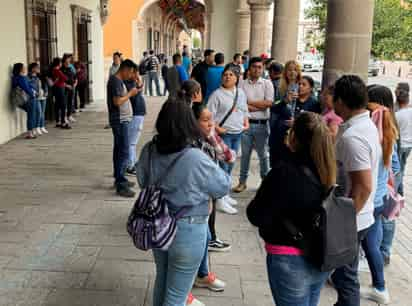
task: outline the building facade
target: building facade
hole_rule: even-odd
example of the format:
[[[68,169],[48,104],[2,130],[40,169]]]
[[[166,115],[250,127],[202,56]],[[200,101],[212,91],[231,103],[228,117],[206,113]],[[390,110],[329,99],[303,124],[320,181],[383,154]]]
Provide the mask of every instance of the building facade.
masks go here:
[[[11,86],[11,68],[14,63],[21,62],[27,65],[32,62],[39,62],[43,71],[54,57],[61,56],[65,53],[73,53],[75,58],[87,64],[89,77],[89,99],[93,101],[104,100],[104,87],[103,76],[104,72],[103,43],[103,28],[105,1],[97,0],[14,0],[14,1],[0,1],[0,23],[2,27],[0,34],[0,39],[3,43],[0,53],[3,59],[0,63],[0,144],[6,142],[24,132],[26,127],[26,114],[19,110],[11,109],[9,98]]]

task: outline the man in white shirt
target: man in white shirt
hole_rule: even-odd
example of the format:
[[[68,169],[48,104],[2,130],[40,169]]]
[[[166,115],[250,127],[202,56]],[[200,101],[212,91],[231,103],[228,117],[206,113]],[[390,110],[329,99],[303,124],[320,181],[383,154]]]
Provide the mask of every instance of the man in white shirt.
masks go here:
[[[371,119],[366,107],[368,102],[366,85],[358,76],[348,75],[339,79],[335,85],[334,101],[336,114],[345,119],[340,129],[336,145],[338,169],[338,177],[337,182],[343,189],[345,195],[353,199],[357,214],[358,236],[359,244],[364,238],[368,229],[374,222],[374,198],[376,190],[379,162],[382,158],[382,152],[377,129]],[[335,271],[332,276],[332,280],[338,293],[338,300],[335,306],[360,306],[360,287],[358,277],[358,270],[359,258],[356,258],[352,264],[343,266]]]
[[[412,149],[412,108],[409,107],[409,92],[403,89],[397,89],[396,94],[397,102],[399,106],[399,110],[396,114],[396,119],[399,127],[400,133],[400,140],[399,157],[401,169],[401,174],[402,178],[401,183],[398,190],[400,194],[404,195],[403,184],[403,179],[407,160],[409,156]]]
[[[241,87],[247,96],[248,104],[250,129],[243,133],[241,147],[242,154],[241,158],[240,177],[239,184],[232,191],[239,193],[247,189],[247,181],[249,170],[251,154],[254,148],[257,152],[260,164],[260,174],[262,179],[266,176],[269,171],[269,156],[268,149],[269,127],[270,109],[273,104],[274,98],[274,89],[271,81],[262,78],[264,66],[262,59],[258,57],[250,58],[249,65],[249,78],[241,82]]]

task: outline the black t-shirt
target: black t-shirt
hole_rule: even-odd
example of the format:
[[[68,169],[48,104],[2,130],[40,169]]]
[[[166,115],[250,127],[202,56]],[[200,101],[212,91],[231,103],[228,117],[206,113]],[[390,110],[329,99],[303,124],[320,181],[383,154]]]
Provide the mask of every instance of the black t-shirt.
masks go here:
[[[131,103],[133,112],[133,116],[145,116],[146,114],[146,105],[145,100],[142,94],[142,92],[140,92],[135,96],[130,98]],[[129,80],[124,81],[124,82],[128,91],[129,91],[133,88],[137,87],[137,85],[135,81]]]
[[[110,124],[117,124],[121,122],[127,121],[131,121],[133,115],[132,108],[130,101],[126,102],[120,106],[116,106],[114,103],[114,97],[122,97],[127,95],[127,89],[123,81],[118,78],[113,74],[109,79],[107,86],[107,102],[109,114],[109,118]]]
[[[210,66],[204,61],[202,61],[202,62],[196,65],[193,70],[191,76],[193,78],[198,82],[200,83],[202,90],[202,94],[205,95],[206,93],[207,85],[206,83],[207,73]]]

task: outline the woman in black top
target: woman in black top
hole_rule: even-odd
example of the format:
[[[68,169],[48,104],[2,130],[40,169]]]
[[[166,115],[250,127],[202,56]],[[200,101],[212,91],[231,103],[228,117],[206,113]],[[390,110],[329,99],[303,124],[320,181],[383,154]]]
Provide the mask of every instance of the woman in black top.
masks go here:
[[[314,81],[312,77],[308,76],[303,76],[299,81],[299,90],[297,94],[290,90],[283,98],[282,102],[274,106],[272,110],[277,119],[273,124],[269,140],[270,154],[270,159],[271,165],[281,156],[283,155],[286,147],[285,144],[285,139],[287,132],[292,126],[295,118],[302,112],[312,112],[320,114],[321,112],[321,106],[318,100],[314,95],[313,91],[314,87]]]
[[[270,284],[275,302],[277,306],[314,306],[318,304],[321,289],[329,274],[321,272],[305,257],[300,245],[288,230],[288,224],[292,224],[302,232],[309,235],[312,229],[312,218],[316,213],[321,204],[325,194],[335,183],[336,173],[336,164],[333,141],[328,129],[321,116],[312,112],[304,112],[296,118],[288,138],[288,148],[282,158],[276,161],[258,191],[255,198],[247,208],[247,215],[251,223],[259,228],[259,233],[266,245],[267,254],[267,266]],[[322,182],[322,187],[317,184],[305,173],[308,169]]]

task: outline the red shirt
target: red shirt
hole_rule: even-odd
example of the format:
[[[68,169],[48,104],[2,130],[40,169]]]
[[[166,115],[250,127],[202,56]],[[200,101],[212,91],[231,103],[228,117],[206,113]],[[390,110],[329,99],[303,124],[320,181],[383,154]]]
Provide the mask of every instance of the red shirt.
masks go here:
[[[56,86],[60,88],[64,88],[65,87],[65,83],[68,79],[66,75],[58,68],[54,68],[52,73],[53,75],[54,86]]]

